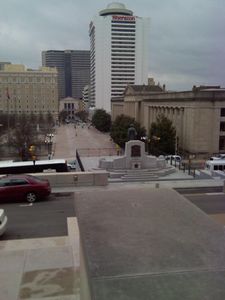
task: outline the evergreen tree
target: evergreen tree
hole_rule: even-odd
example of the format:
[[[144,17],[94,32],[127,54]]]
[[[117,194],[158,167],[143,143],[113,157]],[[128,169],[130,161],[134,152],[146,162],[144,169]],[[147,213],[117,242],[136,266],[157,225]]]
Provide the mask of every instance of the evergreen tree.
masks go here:
[[[156,122],[153,122],[150,129],[150,135],[149,133],[150,143],[150,149],[149,149],[151,154],[157,155],[174,154],[175,152],[176,132],[175,128],[172,123],[168,118],[163,115],[159,115],[156,120]]]
[[[134,120],[135,119],[122,114],[118,116],[117,116],[115,120],[112,124],[111,128],[110,135],[114,142],[124,149],[125,145],[125,144],[128,140],[128,134],[127,136],[128,128],[129,128],[131,124],[133,124],[137,132],[137,139],[139,139],[139,140],[146,135],[146,131],[144,127],[141,127],[139,123]]]
[[[109,132],[111,127],[111,118],[110,114],[109,114],[103,109],[97,109],[94,114],[92,118],[92,123],[95,127],[97,129],[100,131],[105,132]]]

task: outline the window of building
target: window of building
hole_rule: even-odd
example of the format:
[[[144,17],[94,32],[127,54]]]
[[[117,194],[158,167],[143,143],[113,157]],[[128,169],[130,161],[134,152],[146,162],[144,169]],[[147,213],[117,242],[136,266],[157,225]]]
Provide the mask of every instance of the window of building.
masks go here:
[[[225,122],[220,122],[220,131],[225,131]]]
[[[221,108],[221,115],[220,113],[221,117],[225,117],[225,108]]]
[[[219,141],[219,151],[225,151],[225,136],[220,136]]]

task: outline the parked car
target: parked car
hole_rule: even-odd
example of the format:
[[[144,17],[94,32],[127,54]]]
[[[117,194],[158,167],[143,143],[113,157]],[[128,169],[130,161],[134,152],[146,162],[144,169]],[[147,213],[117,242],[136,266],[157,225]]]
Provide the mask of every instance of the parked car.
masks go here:
[[[2,209],[0,209],[0,236],[6,231],[7,223],[8,219],[7,221],[7,216],[5,215],[5,211]]]
[[[0,178],[0,200],[8,200],[12,199],[19,200],[26,200],[31,203],[42,197],[48,197],[51,192],[51,188],[48,180],[39,178],[31,175],[27,175],[22,174],[18,175],[10,175],[4,176]]]

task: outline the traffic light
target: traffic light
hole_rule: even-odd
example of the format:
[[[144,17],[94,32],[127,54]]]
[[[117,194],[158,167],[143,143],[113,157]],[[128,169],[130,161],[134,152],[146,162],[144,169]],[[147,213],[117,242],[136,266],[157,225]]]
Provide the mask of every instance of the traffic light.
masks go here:
[[[33,145],[32,144],[29,148],[29,152],[33,154],[34,154],[35,150],[35,146]]]

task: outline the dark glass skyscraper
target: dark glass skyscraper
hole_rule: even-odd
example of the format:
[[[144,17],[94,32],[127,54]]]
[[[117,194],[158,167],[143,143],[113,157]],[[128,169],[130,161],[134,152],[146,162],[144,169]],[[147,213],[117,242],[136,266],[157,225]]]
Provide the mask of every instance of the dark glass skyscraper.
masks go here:
[[[90,84],[90,51],[86,50],[48,50],[42,52],[42,65],[49,67],[56,67],[58,71],[58,77],[59,99],[67,97],[82,98],[82,91],[85,85]]]

